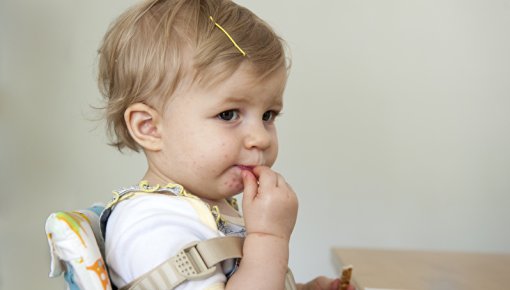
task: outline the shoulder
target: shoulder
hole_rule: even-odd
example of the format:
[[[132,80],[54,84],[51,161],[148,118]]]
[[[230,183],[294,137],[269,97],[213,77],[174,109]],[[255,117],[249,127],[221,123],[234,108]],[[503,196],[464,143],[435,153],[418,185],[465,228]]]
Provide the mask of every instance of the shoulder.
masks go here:
[[[114,209],[107,223],[107,235],[111,228],[119,227],[125,230],[141,223],[146,224],[150,224],[152,229],[159,226],[166,226],[179,223],[184,220],[189,226],[199,222],[214,231],[218,229],[209,208],[204,202],[196,198],[181,196],[172,196],[161,194],[142,194],[121,202]]]
[[[106,262],[114,273],[111,279],[120,284],[124,284],[144,273],[177,254],[184,246],[194,241],[210,239],[221,235],[217,228],[213,217],[207,205],[195,198],[179,196],[171,196],[159,194],[145,194],[120,202],[114,209],[108,221],[106,230],[105,249]]]

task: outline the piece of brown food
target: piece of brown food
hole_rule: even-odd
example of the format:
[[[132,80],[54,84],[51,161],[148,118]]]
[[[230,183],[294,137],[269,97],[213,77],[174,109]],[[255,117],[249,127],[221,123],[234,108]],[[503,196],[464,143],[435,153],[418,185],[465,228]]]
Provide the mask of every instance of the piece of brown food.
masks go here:
[[[341,274],[339,290],[347,290],[350,284],[351,277],[352,275],[352,271],[353,267],[351,266],[347,266],[342,268],[342,274]]]

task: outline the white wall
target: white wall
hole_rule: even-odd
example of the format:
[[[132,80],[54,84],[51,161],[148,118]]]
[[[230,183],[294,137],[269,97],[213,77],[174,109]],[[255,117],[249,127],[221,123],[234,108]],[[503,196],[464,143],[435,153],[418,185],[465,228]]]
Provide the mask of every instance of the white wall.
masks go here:
[[[332,246],[510,252],[510,129],[510,1],[404,1],[390,0],[240,1],[269,22],[287,41],[293,54],[293,67],[287,91],[284,116],[280,119],[281,153],[276,167],[296,189],[300,198],[299,220],[293,236],[291,265],[299,281],[321,274],[334,275],[329,251]],[[1,0],[0,8],[0,289],[63,289],[63,281],[48,279],[48,250],[44,233],[44,220],[51,211],[79,208],[96,201],[108,201],[110,190],[137,181],[145,170],[143,155],[120,154],[106,145],[102,123],[91,121],[96,115],[89,105],[97,105],[100,99],[95,82],[96,50],[109,22],[122,10],[135,1]]]

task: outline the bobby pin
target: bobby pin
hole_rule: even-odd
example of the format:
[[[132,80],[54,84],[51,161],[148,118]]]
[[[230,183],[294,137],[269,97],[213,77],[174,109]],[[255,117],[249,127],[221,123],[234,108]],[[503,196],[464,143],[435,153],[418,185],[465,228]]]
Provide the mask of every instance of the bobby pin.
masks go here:
[[[240,51],[243,56],[245,56],[247,55],[245,51],[242,49],[240,47],[230,35],[223,27],[216,22],[212,16],[209,16],[210,19],[215,25],[217,27],[226,35],[236,48]]]

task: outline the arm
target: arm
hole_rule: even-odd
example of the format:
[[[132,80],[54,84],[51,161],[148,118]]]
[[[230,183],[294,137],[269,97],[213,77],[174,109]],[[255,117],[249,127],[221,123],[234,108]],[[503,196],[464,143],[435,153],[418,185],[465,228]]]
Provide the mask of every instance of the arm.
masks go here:
[[[191,242],[210,239],[219,236],[214,219],[206,205],[200,201],[189,198],[184,198],[155,194],[125,200],[117,205],[108,221],[105,241],[106,251],[105,260],[108,265],[113,283],[120,288],[153,269],[170,258],[175,256],[183,247]],[[219,266],[214,275],[205,279],[188,281],[180,285],[177,289],[205,289],[214,285],[224,285],[226,279]]]
[[[289,251],[289,240],[296,221],[298,203],[297,198],[293,190],[285,181],[283,177],[267,167],[258,166],[251,171],[243,171],[244,192],[243,201],[243,211],[247,233],[243,249],[243,257],[239,268],[226,285],[226,289],[255,289],[280,290],[284,288],[285,275],[288,267]]]

